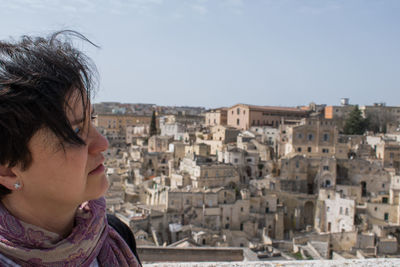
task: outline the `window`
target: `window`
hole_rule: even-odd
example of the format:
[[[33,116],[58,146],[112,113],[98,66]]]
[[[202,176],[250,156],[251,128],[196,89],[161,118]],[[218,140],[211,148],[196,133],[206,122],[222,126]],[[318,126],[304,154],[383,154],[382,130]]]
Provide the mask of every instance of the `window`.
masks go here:
[[[241,211],[242,213],[244,209],[243,208],[242,206],[240,210],[241,210]]]
[[[327,207],[327,211],[329,212],[330,211],[330,207],[328,205]]]
[[[240,120],[238,118],[237,120],[237,125],[241,124],[240,123]]]
[[[309,133],[307,137],[308,141],[312,141],[314,138],[313,134],[311,133]]]
[[[384,220],[387,221],[388,221],[389,217],[389,214],[388,213],[384,213]]]
[[[312,148],[310,147],[308,147],[307,150],[310,154],[312,152]]]
[[[237,108],[237,115],[240,115],[240,108]]]
[[[349,215],[349,212],[347,207],[345,210],[345,215]]]
[[[297,149],[297,152],[301,152],[302,150],[301,146],[300,148],[299,146]]]
[[[388,198],[387,197],[383,197],[382,199],[382,203],[386,203],[384,204],[388,203]]]
[[[379,209],[376,207],[375,206],[374,211],[377,211]]]
[[[323,141],[327,142],[328,140],[329,142],[329,135],[330,134],[327,133],[323,134]]]
[[[327,170],[329,170],[329,166],[323,166],[323,170],[329,171]]]

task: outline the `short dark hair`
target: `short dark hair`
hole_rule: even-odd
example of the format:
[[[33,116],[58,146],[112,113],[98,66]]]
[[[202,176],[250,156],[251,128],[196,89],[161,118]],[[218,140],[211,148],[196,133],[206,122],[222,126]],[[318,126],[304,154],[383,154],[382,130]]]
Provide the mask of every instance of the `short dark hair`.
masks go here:
[[[32,161],[32,157],[28,147],[28,143],[32,137],[39,129],[47,128],[57,136],[61,144],[84,145],[85,143],[73,130],[65,112],[73,107],[68,106],[68,101],[72,94],[78,93],[78,99],[81,99],[84,106],[83,116],[86,122],[86,111],[96,81],[97,71],[91,60],[83,53],[74,47],[73,40],[84,40],[97,47],[84,36],[78,32],[67,30],[51,33],[48,37],[40,37],[22,36],[19,41],[0,41],[0,164],[11,167],[21,164],[23,169],[28,169]],[[11,191],[0,184],[0,198]]]

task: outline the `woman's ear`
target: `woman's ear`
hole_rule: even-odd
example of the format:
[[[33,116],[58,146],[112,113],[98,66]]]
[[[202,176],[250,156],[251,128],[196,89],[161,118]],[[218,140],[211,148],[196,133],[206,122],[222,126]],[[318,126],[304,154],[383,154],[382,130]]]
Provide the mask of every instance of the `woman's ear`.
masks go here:
[[[17,186],[15,185],[20,183],[22,182],[18,181],[16,174],[13,172],[11,168],[3,165],[0,165],[0,184],[9,189],[10,190],[14,190],[19,189],[20,186]]]

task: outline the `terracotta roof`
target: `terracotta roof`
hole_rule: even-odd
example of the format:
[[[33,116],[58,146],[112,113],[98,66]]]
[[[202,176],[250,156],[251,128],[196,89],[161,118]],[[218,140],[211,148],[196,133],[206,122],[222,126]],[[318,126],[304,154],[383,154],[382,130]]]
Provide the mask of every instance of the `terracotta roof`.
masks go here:
[[[303,110],[298,108],[290,107],[272,106],[261,106],[253,105],[241,104],[237,104],[231,107],[232,108],[238,106],[245,106],[252,110],[271,111],[286,111],[302,113],[306,113],[309,111],[307,110]]]

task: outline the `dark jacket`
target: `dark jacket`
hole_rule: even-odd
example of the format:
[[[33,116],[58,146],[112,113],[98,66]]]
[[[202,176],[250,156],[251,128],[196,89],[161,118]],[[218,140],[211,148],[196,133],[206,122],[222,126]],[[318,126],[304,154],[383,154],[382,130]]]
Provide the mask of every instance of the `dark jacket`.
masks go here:
[[[136,250],[136,244],[134,236],[132,232],[129,227],[114,215],[110,214],[107,214],[107,218],[109,225],[115,229],[125,241],[130,248],[133,253],[136,257],[140,265],[142,266]]]

